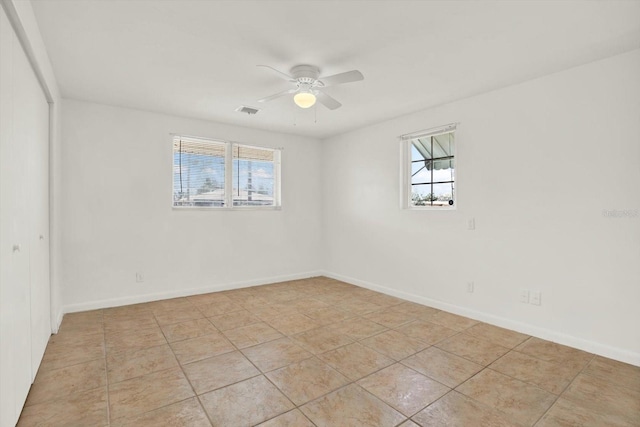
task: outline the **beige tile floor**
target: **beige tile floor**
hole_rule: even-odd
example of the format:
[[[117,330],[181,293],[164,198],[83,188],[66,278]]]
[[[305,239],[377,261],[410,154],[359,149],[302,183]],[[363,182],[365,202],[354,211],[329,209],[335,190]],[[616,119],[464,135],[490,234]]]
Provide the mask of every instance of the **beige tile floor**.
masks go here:
[[[59,333],[52,337],[18,425],[75,426],[366,426],[640,426],[640,368],[587,353],[319,276],[310,279],[66,315]]]

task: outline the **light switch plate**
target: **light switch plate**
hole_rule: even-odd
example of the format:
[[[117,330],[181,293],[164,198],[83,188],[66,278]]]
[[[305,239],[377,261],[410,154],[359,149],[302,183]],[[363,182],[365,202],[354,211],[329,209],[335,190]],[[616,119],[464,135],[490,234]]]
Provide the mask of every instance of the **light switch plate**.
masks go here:
[[[530,304],[540,306],[541,304],[541,291],[537,290],[535,291],[531,291],[530,296]]]

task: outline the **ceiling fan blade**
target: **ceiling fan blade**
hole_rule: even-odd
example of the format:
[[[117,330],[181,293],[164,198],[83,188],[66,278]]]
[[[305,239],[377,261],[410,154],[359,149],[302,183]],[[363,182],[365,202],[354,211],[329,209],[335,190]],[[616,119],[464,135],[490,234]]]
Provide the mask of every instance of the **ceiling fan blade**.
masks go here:
[[[318,101],[326,107],[330,109],[330,110],[334,110],[342,106],[342,104],[332,97],[321,91],[318,91],[317,96],[316,96]]]
[[[271,70],[274,74],[283,79],[291,82],[295,82],[295,80],[293,77],[274,68],[266,65],[257,65],[257,67],[262,67]]]
[[[257,102],[268,102],[283,96],[294,93],[298,90],[296,89],[289,89],[264,98],[258,100]]]
[[[337,74],[331,76],[323,77],[319,79],[324,85],[324,87],[332,86],[351,82],[360,81],[364,79],[364,77],[360,71],[356,70],[351,71]]]

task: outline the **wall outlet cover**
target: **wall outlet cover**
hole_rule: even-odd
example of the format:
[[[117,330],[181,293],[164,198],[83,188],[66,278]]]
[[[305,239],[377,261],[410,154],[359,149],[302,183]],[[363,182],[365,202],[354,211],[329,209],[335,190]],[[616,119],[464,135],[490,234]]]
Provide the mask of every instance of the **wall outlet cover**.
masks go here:
[[[530,295],[530,304],[540,306],[541,304],[541,291],[539,291],[535,290],[537,291],[532,291]]]

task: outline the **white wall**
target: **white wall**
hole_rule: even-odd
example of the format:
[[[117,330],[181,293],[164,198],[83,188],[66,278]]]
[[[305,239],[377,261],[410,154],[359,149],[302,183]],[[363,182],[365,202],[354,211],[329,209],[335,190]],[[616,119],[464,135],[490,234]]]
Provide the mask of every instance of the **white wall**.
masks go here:
[[[210,290],[312,275],[321,269],[321,194],[320,171],[321,146],[318,140],[102,105],[65,100],[63,104],[63,140],[61,150],[61,196],[62,239],[61,243],[63,299],[67,311],[122,304]],[[172,146],[170,133],[225,139],[268,147],[283,147],[282,164],[282,209],[269,211],[172,210]],[[144,283],[135,283],[135,272],[143,272],[145,279]]]
[[[67,311],[73,311],[311,275],[323,268],[329,275],[520,331],[640,365],[640,338],[635,329],[640,320],[637,304],[640,299],[640,217],[612,218],[603,216],[603,210],[640,210],[640,51],[635,51],[535,80],[396,119],[323,141],[76,101],[63,101],[63,137],[58,178],[63,190],[60,200],[62,297]],[[171,165],[170,132],[229,139],[247,143],[285,148],[283,159],[283,211],[177,211],[171,209]],[[458,206],[455,212],[421,212],[399,209],[399,135],[451,122],[458,122]],[[542,290],[542,307],[519,303],[520,288]],[[475,281],[476,293],[466,294],[466,282]],[[466,230],[466,221],[475,217],[477,230]],[[144,272],[145,283],[135,283],[135,271]]]
[[[640,217],[604,218],[603,210],[640,210],[640,51],[636,51],[382,123],[327,140],[323,145],[324,211],[324,250],[327,254],[326,269],[330,275],[431,304],[486,321],[589,350],[640,365]],[[400,210],[399,205],[399,135],[453,122],[460,122],[457,141],[458,210],[445,212]],[[542,290],[542,306],[527,305],[519,302],[520,288]],[[466,294],[466,282],[475,281],[476,293]],[[466,230],[466,221],[475,217],[477,230]]]

